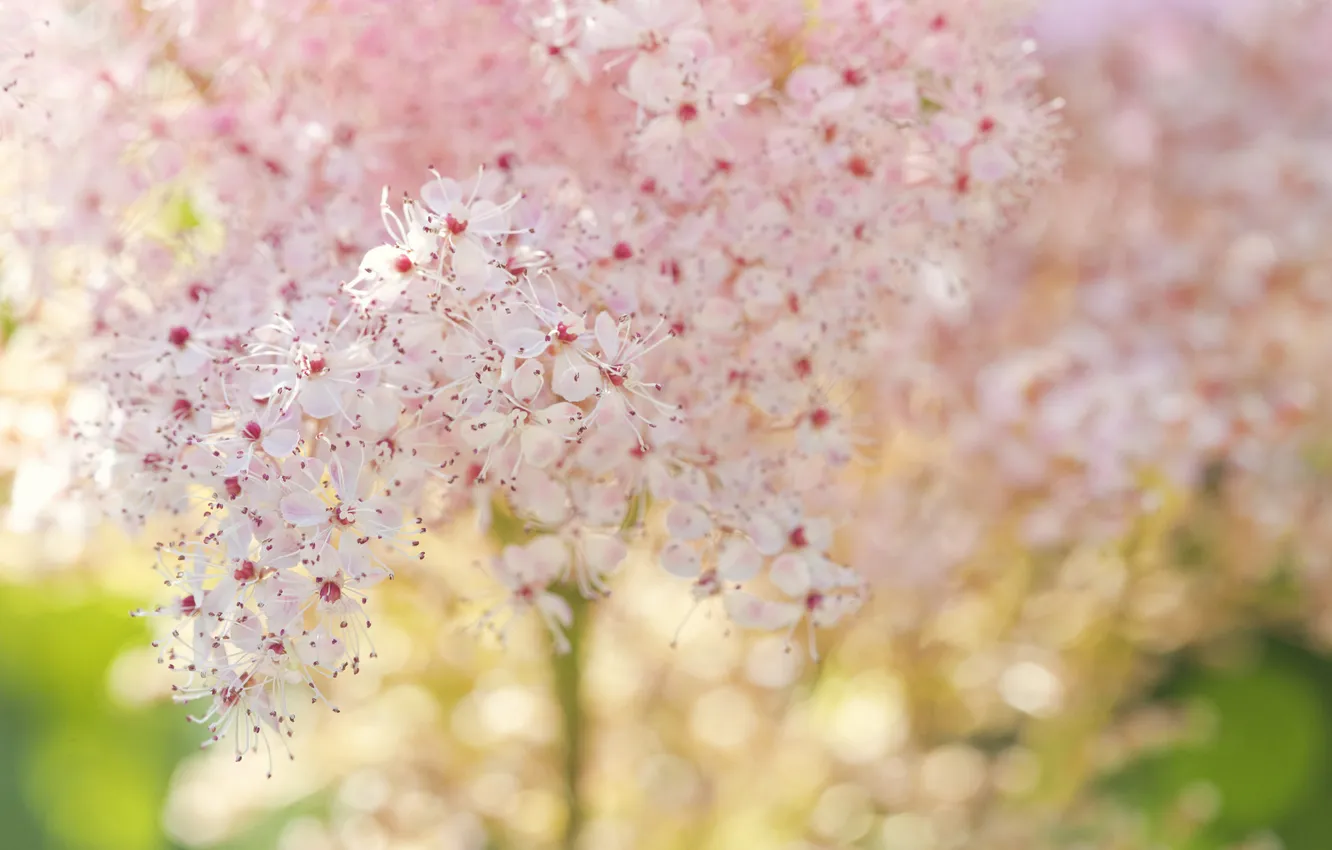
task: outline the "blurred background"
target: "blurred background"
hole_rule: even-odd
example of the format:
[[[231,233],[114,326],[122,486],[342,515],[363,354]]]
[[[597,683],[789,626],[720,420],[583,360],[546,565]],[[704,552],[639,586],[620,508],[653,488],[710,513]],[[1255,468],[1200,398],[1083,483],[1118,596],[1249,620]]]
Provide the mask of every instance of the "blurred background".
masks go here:
[[[1222,631],[1188,648],[1170,648],[1169,623],[1189,619],[1194,603],[1154,579],[1123,594],[1125,610],[1069,616],[1104,588],[1107,561],[1031,565],[1026,611],[1007,610],[1001,587],[953,588],[953,599],[927,619],[910,589],[877,597],[866,615],[825,641],[823,662],[815,667],[776,636],[755,640],[726,632],[705,609],[694,613],[674,649],[670,640],[690,609],[680,588],[651,569],[631,569],[613,604],[579,607],[570,656],[553,656],[540,632],[516,630],[505,649],[468,632],[468,597],[479,589],[435,571],[394,583],[377,597],[380,659],[337,692],[342,714],[312,713],[289,761],[279,751],[270,780],[263,760],[233,764],[229,751],[199,751],[200,731],[166,700],[145,622],[126,615],[153,583],[147,551],[110,535],[90,541],[83,557],[38,576],[11,568],[0,586],[0,846],[17,850],[128,850],[199,847],[253,850],[314,848],[931,848],[962,847],[1323,848],[1332,830],[1332,669],[1327,658],[1286,637],[1280,624]],[[1179,576],[1202,568],[1206,540],[1182,541],[1177,527],[1169,538]],[[1134,607],[1147,610],[1158,652],[1129,637]],[[435,548],[460,558],[494,544],[478,536]],[[1282,607],[1280,581],[1263,604]],[[24,555],[18,543],[4,548],[8,560]]]

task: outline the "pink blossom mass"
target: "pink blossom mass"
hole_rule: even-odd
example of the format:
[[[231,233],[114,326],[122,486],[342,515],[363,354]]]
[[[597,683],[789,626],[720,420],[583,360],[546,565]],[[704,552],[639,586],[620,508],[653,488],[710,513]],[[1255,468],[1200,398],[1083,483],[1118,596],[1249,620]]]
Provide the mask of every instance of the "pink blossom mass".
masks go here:
[[[94,399],[47,441],[75,446],[63,499],[81,499],[154,540],[165,592],[139,613],[163,619],[160,659],[177,674],[176,697],[235,755],[283,745],[304,706],[326,699],[328,680],[370,662],[380,583],[425,561],[461,570],[438,535],[457,524],[518,525],[489,564],[496,596],[480,624],[502,636],[515,617],[537,619],[560,648],[572,616],[564,589],[603,598],[621,570],[650,562],[740,631],[770,631],[817,659],[822,637],[882,594],[923,593],[987,559],[998,535],[1035,549],[1122,537],[1151,505],[1156,483],[1190,490],[1215,473],[1258,537],[1275,545],[1299,522],[1310,559],[1327,561],[1332,518],[1301,458],[1331,419],[1332,185],[1332,5],[1281,1],[1108,2],[1085,0],[503,0],[114,3],[37,2],[0,12],[0,149],[9,161],[0,242],[4,290],[20,312],[64,304],[51,354]]]

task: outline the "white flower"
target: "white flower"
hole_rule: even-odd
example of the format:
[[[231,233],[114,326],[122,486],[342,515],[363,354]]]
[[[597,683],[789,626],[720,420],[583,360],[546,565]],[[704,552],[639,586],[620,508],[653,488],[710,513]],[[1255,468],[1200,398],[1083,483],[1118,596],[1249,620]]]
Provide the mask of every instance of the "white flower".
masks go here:
[[[435,179],[421,187],[421,197],[433,212],[432,225],[438,228],[441,237],[451,248],[451,268],[457,284],[468,298],[501,288],[510,276],[496,259],[495,252],[507,237],[515,232],[510,226],[509,213],[522,197],[516,194],[500,205],[479,195],[495,190],[494,182],[481,170],[470,193],[466,193],[456,181],[435,174]]]
[[[458,427],[463,438],[477,452],[485,451],[486,455],[483,473],[487,470],[494,453],[505,448],[517,438],[519,446],[519,456],[516,464],[527,463],[542,469],[555,462],[564,451],[567,443],[578,434],[582,426],[583,415],[581,410],[567,402],[557,402],[544,408],[530,409],[517,406],[507,412],[488,410],[475,418],[460,421]]]
[[[255,409],[247,406],[231,411],[237,418],[231,432],[209,438],[203,443],[222,464],[218,471],[222,477],[237,476],[252,466],[256,452],[260,451],[274,459],[290,456],[300,442],[299,419],[274,404],[261,404]]]
[[[769,566],[768,578],[779,590],[795,601],[778,601],[766,600],[744,591],[738,591],[726,597],[727,614],[739,625],[746,628],[775,631],[788,628],[788,639],[801,620],[807,617],[809,626],[808,647],[812,659],[818,660],[815,629],[830,627],[862,606],[864,590],[863,580],[853,571],[821,557],[811,557],[789,552],[776,558]]]
[[[637,49],[644,57],[663,53],[668,59],[691,55],[706,49],[710,42],[705,31],[702,9],[697,0],[621,0],[613,5],[603,2],[593,3],[586,14],[584,40],[592,49],[601,50]]]
[[[567,544],[556,536],[542,535],[523,546],[511,545],[506,547],[494,564],[494,573],[509,592],[509,606],[515,613],[526,610],[535,610],[548,628],[556,642],[557,650],[565,653],[570,647],[564,631],[574,622],[572,610],[564,599],[549,590],[550,586],[566,574],[569,564],[569,552]]]

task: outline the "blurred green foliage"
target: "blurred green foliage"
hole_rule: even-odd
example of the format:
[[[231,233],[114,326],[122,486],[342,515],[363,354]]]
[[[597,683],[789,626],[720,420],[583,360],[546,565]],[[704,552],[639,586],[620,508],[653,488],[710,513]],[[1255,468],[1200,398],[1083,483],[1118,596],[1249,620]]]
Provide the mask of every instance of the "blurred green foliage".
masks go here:
[[[1133,808],[1148,816],[1155,838],[1165,846],[1191,850],[1218,850],[1267,829],[1277,834],[1286,850],[1325,850],[1332,842],[1332,660],[1313,654],[1295,644],[1270,635],[1262,640],[1251,662],[1218,668],[1178,658],[1174,673],[1161,684],[1152,698],[1192,708],[1201,733],[1197,738],[1140,761],[1112,779],[1108,786]],[[1179,825],[1179,803],[1190,790],[1209,789],[1219,807],[1207,826],[1183,837]]]
[[[144,646],[149,639],[144,623],[127,617],[128,602],[83,592],[70,584],[45,582],[31,585],[0,584],[0,775],[0,848],[7,850],[165,850],[174,846],[162,833],[160,814],[171,772],[180,759],[198,746],[198,729],[185,724],[181,710],[168,704],[136,709],[117,704],[106,687],[111,664],[125,648]]]
[[[8,300],[0,299],[0,348],[6,346],[17,330],[20,323],[13,304]],[[0,265],[2,265],[2,258],[0,258]]]
[[[184,722],[184,710],[166,703],[134,708],[117,702],[107,684],[117,657],[126,649],[145,647],[150,635],[145,623],[127,617],[131,603],[64,580],[0,586],[0,850],[170,850],[176,846],[162,833],[161,812],[173,769],[198,746],[200,730]],[[1269,635],[1247,663],[1216,667],[1182,654],[1150,699],[1193,708],[1207,734],[1136,762],[1107,782],[1106,789],[1144,817],[1150,837],[1162,846],[1184,850],[1218,850],[1266,828],[1274,831],[1288,850],[1322,850],[1332,835],[1332,661]],[[576,792],[582,736],[577,680],[579,627],[573,654],[556,659],[556,683],[569,737],[567,791]],[[253,824],[217,850],[270,850],[292,816],[327,814],[329,801],[319,794]],[[1203,827],[1180,829],[1180,801],[1199,788],[1210,788],[1219,807]],[[506,514],[496,518],[507,539],[522,540],[522,531]]]

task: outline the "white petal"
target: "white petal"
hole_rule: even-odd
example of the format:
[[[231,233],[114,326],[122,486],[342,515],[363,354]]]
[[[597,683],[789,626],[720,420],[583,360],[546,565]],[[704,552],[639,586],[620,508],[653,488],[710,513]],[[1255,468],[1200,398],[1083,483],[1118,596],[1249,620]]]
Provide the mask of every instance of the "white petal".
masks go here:
[[[345,502],[354,500],[358,495],[357,488],[360,470],[359,463],[360,458],[347,457],[345,463],[343,457],[338,453],[334,453],[328,464],[329,479],[339,499]]]
[[[397,246],[384,244],[369,249],[362,259],[358,267],[360,271],[358,279],[374,279],[390,276],[396,278],[400,277],[395,268],[395,262],[402,253],[402,249]]]
[[[495,203],[485,200],[476,200],[470,208],[470,232],[491,236],[506,233],[509,229],[508,213]]]
[[[705,473],[696,467],[689,466],[680,471],[672,481],[671,491],[673,499],[680,502],[705,502],[711,497],[711,487]]]
[[[250,653],[256,653],[264,643],[264,631],[259,616],[251,610],[242,609],[230,614],[232,621],[232,627],[229,631],[233,644]]]
[[[344,567],[344,563],[347,559],[338,549],[326,548],[319,555],[317,559],[311,559],[305,565],[306,572],[318,582],[333,578]],[[352,535],[344,535],[344,539],[352,538]]]
[[[538,426],[524,428],[520,437],[520,443],[523,461],[539,468],[545,468],[559,459],[566,445],[566,440],[558,434],[549,429]]]
[[[931,129],[934,135],[941,141],[953,147],[961,147],[973,139],[977,131],[976,122],[948,112],[940,112],[931,123]]]
[[[776,558],[769,567],[769,577],[775,586],[788,596],[795,597],[803,597],[809,591],[811,582],[810,571],[803,557],[792,553],[787,553]]]
[[[452,258],[452,269],[459,285],[467,295],[474,295],[479,293],[490,276],[492,268],[490,256],[473,241],[469,239],[457,243]]]
[[[472,419],[460,421],[454,429],[469,446],[478,449],[488,448],[501,440],[509,431],[506,415],[493,410],[489,410]]]
[[[763,515],[756,515],[751,518],[748,530],[751,538],[760,552],[765,555],[771,556],[781,552],[786,546],[786,536],[779,525],[770,517]]]
[[[548,406],[537,412],[536,417],[541,426],[555,433],[565,436],[574,436],[582,425],[583,414],[581,410],[571,403],[559,402]]]
[[[672,151],[680,142],[684,134],[684,126],[678,118],[666,112],[650,120],[636,135],[634,139],[635,151],[641,153],[651,152],[655,149],[667,152]]]
[[[543,593],[538,600],[538,604],[542,610],[551,616],[554,620],[565,628],[569,628],[573,621],[573,613],[567,601],[560,596],[550,593]]]
[[[824,597],[822,601],[811,613],[811,619],[815,626],[822,628],[831,626],[835,624],[846,616],[854,613],[861,607],[862,601],[860,596],[850,594]]]
[[[704,537],[712,530],[712,521],[704,510],[696,505],[684,504],[675,504],[669,511],[666,520],[667,531],[674,539],[682,541],[691,541]]]
[[[253,539],[252,525],[248,522],[234,523],[221,533],[221,537],[228,557],[238,559],[246,557],[249,553],[250,545]]]
[[[494,559],[493,570],[497,578],[511,590],[515,590],[533,579],[533,569],[532,560],[525,547],[513,544],[504,547],[499,556]]]
[[[398,501],[386,496],[379,495],[358,501],[356,519],[356,526],[371,534],[383,537],[395,537],[400,531],[402,526],[401,507]]]
[[[568,519],[571,509],[568,493],[563,483],[531,464],[521,469],[510,498],[513,509],[543,525],[552,526],[561,524]]]
[[[514,373],[511,384],[514,395],[520,402],[527,403],[536,398],[544,386],[544,371],[539,360],[528,359]]]
[[[582,551],[585,564],[590,571],[597,574],[607,574],[613,572],[627,556],[627,546],[618,538],[610,535],[591,534],[583,536]]]
[[[989,141],[972,148],[969,162],[972,177],[980,182],[994,182],[1003,179],[1016,170],[1017,164],[1013,157],[1002,147]]]
[[[569,550],[564,540],[555,535],[542,535],[530,542],[525,548],[531,571],[535,578],[545,582],[558,580],[568,568]]]
[[[227,477],[237,475],[249,467],[253,459],[252,445],[248,441],[242,442],[238,440],[226,440],[218,444],[218,448],[226,453],[231,455],[222,472],[222,477]]]
[[[833,523],[826,517],[806,518],[803,526],[807,543],[810,548],[818,552],[825,552],[831,546],[833,533]]]
[[[666,112],[686,97],[687,92],[682,73],[667,56],[658,57],[641,52],[627,71],[625,91],[631,99],[642,106],[655,112]]]
[[[300,552],[303,541],[299,533],[280,526],[272,531],[267,538],[268,547],[264,557],[265,564],[278,568],[288,568],[294,566],[299,559]]]
[[[508,331],[500,337],[499,342],[503,350],[507,353],[517,357],[529,358],[539,356],[548,346],[547,335],[541,331],[533,328],[518,327]]]
[[[722,546],[718,556],[718,573],[724,580],[732,582],[743,582],[754,578],[763,567],[763,556],[750,540],[733,537]]]
[[[615,363],[619,353],[620,341],[617,324],[608,312],[602,311],[597,316],[594,327],[597,341],[603,352],[604,359],[609,363]]]
[[[176,375],[180,377],[189,377],[198,373],[211,359],[205,352],[193,347],[187,347],[175,355],[174,360]]]
[[[638,29],[619,8],[603,3],[591,4],[586,14],[586,39],[591,48],[597,50],[623,49],[635,46],[639,37]]]
[[[799,67],[789,75],[784,86],[784,93],[793,99],[801,101],[814,101],[822,99],[838,85],[838,74],[826,66],[810,64],[806,64]]]
[[[448,178],[432,180],[422,186],[419,197],[435,212],[441,215],[446,214],[454,200],[461,197],[462,192],[457,182]]]
[[[401,405],[397,396],[392,390],[386,387],[379,387],[367,393],[357,406],[362,423],[376,432],[386,432],[397,424],[401,410]]]
[[[595,526],[618,526],[624,521],[627,510],[627,495],[624,485],[614,482],[600,482],[589,486],[579,497],[580,510],[587,522]]]
[[[699,575],[701,568],[700,558],[697,552],[693,547],[678,541],[672,541],[662,548],[659,557],[661,565],[668,573],[681,578],[695,578]]]
[[[743,628],[747,628],[773,631],[789,627],[799,620],[803,612],[803,606],[790,603],[778,603],[765,600],[743,591],[732,591],[723,596],[723,605],[729,618]]]
[[[256,398],[269,398],[278,388],[293,386],[295,381],[295,369],[288,366],[274,368],[272,371],[263,371],[256,375],[250,382],[250,394]]]
[[[305,491],[298,491],[289,494],[280,501],[280,509],[284,520],[297,527],[308,527],[320,524],[324,521],[327,515],[327,505],[319,498],[313,494]]]
[[[600,369],[578,356],[562,352],[556,360],[555,371],[552,382],[552,389],[560,396],[570,402],[581,402],[592,396],[601,386]]]
[[[294,628],[299,629],[293,625],[298,617],[302,617],[306,609],[300,592],[293,592],[293,588],[271,579],[260,583],[255,588],[254,604],[262,606],[269,632],[281,634]]]
[[[317,419],[329,417],[339,412],[341,404],[342,385],[326,379],[307,381],[301,385],[298,395],[298,401],[302,410],[307,416]]]
[[[239,587],[235,582],[227,581],[219,584],[213,589],[204,594],[199,604],[200,609],[205,615],[216,616],[229,615],[233,609]]]
[[[269,432],[262,440],[262,447],[269,455],[276,456],[290,455],[294,450],[299,440],[299,433],[293,429],[280,429]]]

